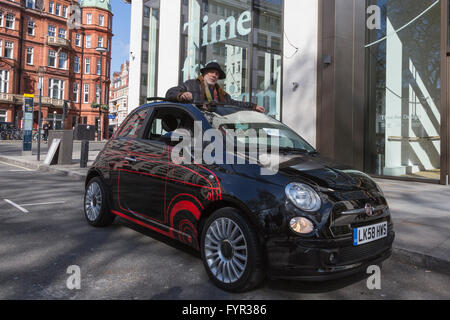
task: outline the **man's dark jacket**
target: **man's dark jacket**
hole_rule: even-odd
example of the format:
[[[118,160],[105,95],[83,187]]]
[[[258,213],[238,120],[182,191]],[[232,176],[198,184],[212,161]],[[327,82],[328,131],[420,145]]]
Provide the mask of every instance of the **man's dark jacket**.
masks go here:
[[[193,97],[193,102],[198,103],[208,102],[205,92],[204,87],[204,80],[202,76],[200,76],[194,80],[189,80],[179,86],[169,89],[166,94],[166,98],[170,100],[175,101],[183,102],[180,97],[183,93],[188,92],[192,93]],[[217,83],[215,89],[217,90],[219,101],[217,102],[226,103],[242,108],[254,110],[256,108],[256,104],[249,102],[244,102],[233,100],[230,95],[223,90]]]

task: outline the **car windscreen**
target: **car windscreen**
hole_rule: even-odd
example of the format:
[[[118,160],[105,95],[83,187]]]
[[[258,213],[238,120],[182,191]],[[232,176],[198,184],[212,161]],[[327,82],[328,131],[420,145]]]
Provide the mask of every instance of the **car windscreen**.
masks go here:
[[[232,106],[215,106],[207,110],[203,110],[204,115],[213,128],[226,132],[231,129],[239,141],[246,144],[266,143],[269,148],[276,142],[280,149],[295,150],[304,151],[310,153],[314,153],[315,149],[291,129],[282,123],[271,117],[261,113]],[[256,140],[263,135],[268,138]]]

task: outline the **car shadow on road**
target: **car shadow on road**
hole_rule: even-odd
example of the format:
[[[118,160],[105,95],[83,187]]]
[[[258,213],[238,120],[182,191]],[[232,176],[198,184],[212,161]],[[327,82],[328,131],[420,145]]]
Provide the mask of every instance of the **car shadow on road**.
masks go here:
[[[128,221],[128,220],[118,217],[117,216],[115,223],[129,228],[141,234],[163,243],[175,249],[180,250],[196,258],[201,259],[201,253],[185,244],[182,243],[177,240],[170,238],[155,231],[146,228]]]
[[[339,279],[334,280],[310,282],[306,281],[278,280],[267,279],[264,283],[262,283],[259,289],[266,287],[267,289],[285,291],[299,293],[328,293],[331,291],[335,291],[358,283],[368,278],[368,274],[362,272]],[[130,222],[122,218],[117,217],[116,223],[131,229],[155,240],[163,243],[175,249],[180,250],[183,252],[201,260],[201,254],[194,249],[176,240],[167,237],[156,232]]]
[[[356,284],[368,278],[370,275],[363,273],[358,273],[353,275],[339,279],[334,280],[320,281],[304,281],[282,280],[268,280],[265,284],[268,289],[275,290],[279,290],[291,292],[308,294],[317,293],[327,293],[345,288]]]

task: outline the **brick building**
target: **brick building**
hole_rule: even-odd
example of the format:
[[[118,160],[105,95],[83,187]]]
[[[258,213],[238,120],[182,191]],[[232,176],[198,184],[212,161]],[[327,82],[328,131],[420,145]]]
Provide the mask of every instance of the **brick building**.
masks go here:
[[[37,128],[39,91],[38,82],[42,82],[42,117],[58,129],[63,127],[64,104],[67,108],[64,126],[67,130],[79,123],[98,125],[99,109],[92,108],[92,104],[99,104],[100,92],[102,104],[107,104],[109,84],[112,30],[112,14],[109,0],[84,0],[80,2],[73,0],[0,0],[0,120],[14,123],[17,127],[22,128],[22,116],[23,94],[35,94],[35,126]],[[102,128],[106,134],[107,122],[107,110],[102,110]],[[97,46],[106,48],[106,52],[102,54],[96,50]]]
[[[127,63],[122,64],[120,72],[114,72],[113,75],[110,86],[110,97],[109,112],[110,116],[109,125],[114,128],[114,130],[118,128],[125,119],[128,114],[128,94],[129,72],[129,61],[125,62]]]

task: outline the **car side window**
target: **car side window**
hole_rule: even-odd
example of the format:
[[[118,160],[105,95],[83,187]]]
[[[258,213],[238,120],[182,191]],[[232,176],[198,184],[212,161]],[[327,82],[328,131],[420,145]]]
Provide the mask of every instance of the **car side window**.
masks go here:
[[[194,121],[192,117],[186,112],[178,109],[165,107],[157,110],[155,115],[150,123],[145,135],[145,139],[152,140],[159,140],[163,136],[178,129],[185,129],[193,133]]]
[[[119,133],[118,134],[119,137],[126,138],[136,138],[139,130],[144,122],[146,118],[148,112],[148,108],[141,110],[130,116],[130,117],[122,127]]]

